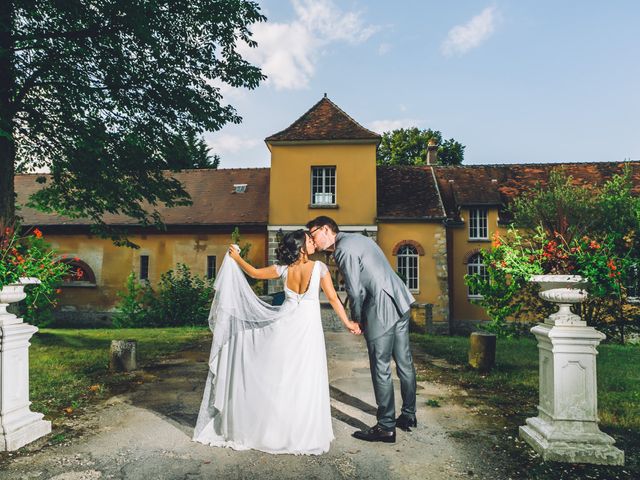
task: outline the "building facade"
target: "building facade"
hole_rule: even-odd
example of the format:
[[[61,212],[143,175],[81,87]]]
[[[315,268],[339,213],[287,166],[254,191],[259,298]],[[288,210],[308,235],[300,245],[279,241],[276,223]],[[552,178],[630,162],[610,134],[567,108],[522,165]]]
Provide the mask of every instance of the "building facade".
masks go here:
[[[376,166],[376,151],[381,136],[364,128],[325,96],[287,128],[264,140],[271,154],[271,168],[245,169],[187,170],[174,174],[193,198],[192,206],[159,209],[167,228],[163,231],[140,227],[131,219],[114,215],[104,220],[127,230],[132,241],[140,246],[139,250],[116,246],[91,234],[88,222],[45,214],[23,207],[21,213],[26,225],[38,226],[61,254],[82,274],[64,283],[59,316],[75,322],[109,320],[130,272],[152,283],[159,281],[160,274],[184,262],[196,275],[215,276],[236,227],[240,230],[242,242],[251,244],[250,259],[257,266],[273,263],[279,235],[304,227],[309,220],[321,214],[334,218],[343,231],[369,235],[379,244],[393,268],[398,272],[416,297],[416,316],[434,331],[445,332],[467,329],[472,323],[486,319],[483,310],[472,302],[478,296],[463,283],[466,273],[483,272],[482,249],[489,247],[494,232],[504,232],[510,222],[507,207],[513,197],[547,179],[552,168],[562,167],[576,182],[597,186],[623,170],[623,163],[591,163],[516,165],[441,166],[434,164],[412,167]],[[16,175],[17,202],[22,205],[39,186],[34,175]],[[640,186],[640,162],[630,162],[635,186]],[[328,256],[317,254],[331,266],[338,287],[341,278]],[[282,288],[276,281],[267,286],[272,292]]]

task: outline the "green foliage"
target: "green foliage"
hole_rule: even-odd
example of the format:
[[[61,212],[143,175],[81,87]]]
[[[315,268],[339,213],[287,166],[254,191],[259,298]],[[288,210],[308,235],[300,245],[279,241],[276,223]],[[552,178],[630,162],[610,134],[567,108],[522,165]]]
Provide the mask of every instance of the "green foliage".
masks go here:
[[[562,170],[552,170],[547,185],[538,184],[534,189],[516,198],[510,209],[513,214],[514,225],[521,229],[533,230],[541,226],[550,238],[557,232],[570,243],[574,237],[580,237],[589,233],[594,228],[598,214],[596,196],[591,188],[575,185],[571,176],[566,176]]]
[[[116,308],[116,312],[112,318],[112,323],[115,328],[126,328],[138,326],[143,326],[151,324],[150,315],[150,309],[154,294],[153,290],[147,282],[139,282],[134,272],[132,272],[128,275],[125,287],[125,291],[116,293],[120,300]]]
[[[442,142],[442,133],[430,129],[422,130],[416,127],[410,128],[400,128],[383,134],[377,153],[377,164],[382,165],[424,165],[426,162],[429,142],[433,141],[438,146],[438,163],[445,165],[459,165],[463,162],[465,146],[453,139]]]
[[[53,322],[53,310],[57,303],[56,299],[63,277],[68,274],[69,269],[66,264],[58,260],[58,254],[44,238],[39,229],[34,229],[20,235],[20,227],[6,226],[0,226],[0,290],[5,284],[20,283],[20,278],[31,277],[40,279],[40,284],[26,286],[25,291],[27,295],[24,301],[16,305],[12,305],[16,314],[20,315],[29,323],[39,326],[46,326]]]
[[[483,261],[486,266],[486,277],[479,274],[465,275],[465,281],[470,289],[479,294],[480,298],[473,299],[472,302],[483,307],[490,320],[483,328],[500,336],[510,337],[521,333],[522,327],[515,321],[523,306],[522,302],[514,301],[531,275],[542,273],[541,265],[530,262],[531,246],[516,229],[510,229],[507,236],[508,240],[494,236],[493,248],[482,251]]]
[[[488,328],[497,333],[507,333],[514,325],[507,321],[522,317],[522,308],[536,305],[535,291],[526,287],[529,276],[538,273],[583,275],[588,281],[589,299],[579,307],[583,319],[609,336],[623,342],[630,331],[640,331],[640,313],[638,308],[627,304],[628,289],[637,284],[638,244],[636,233],[640,227],[639,217],[640,200],[633,196],[629,169],[625,168],[624,174],[613,177],[599,189],[574,185],[570,176],[563,176],[562,171],[553,171],[547,187],[539,186],[516,200],[512,207],[515,225],[522,234],[511,228],[506,236],[494,238],[492,249],[483,252],[488,278],[484,279],[477,275],[466,278],[467,283],[484,296],[476,302],[484,307],[491,320]]]
[[[455,139],[451,138],[442,142],[438,149],[438,164],[443,165],[461,165],[464,159],[464,151],[466,147]]]
[[[14,165],[23,172],[49,166],[52,176],[41,178],[45,188],[32,197],[31,204],[43,211],[88,218],[96,225],[96,232],[116,237],[125,234],[103,223],[104,214],[122,214],[136,219],[142,224],[163,224],[154,206],[161,202],[170,207],[189,203],[188,195],[179,182],[161,171],[169,167],[163,152],[176,135],[191,129],[196,133],[218,130],[228,123],[239,123],[241,118],[233,107],[223,102],[220,84],[253,89],[265,78],[259,68],[248,63],[241,55],[242,48],[257,46],[250,29],[255,23],[266,20],[256,2],[247,0],[213,0],[126,2],[115,0],[79,2],[34,2],[17,0],[0,10],[0,37],[4,39],[0,51],[0,105],[7,106],[0,111],[0,179],[13,175]],[[14,191],[4,188],[0,193],[0,218],[13,218]]]
[[[169,141],[165,148],[165,156],[168,167],[173,170],[192,169],[217,169],[219,165],[220,159],[218,155],[211,157],[209,148],[203,138],[199,138],[192,128],[183,133],[174,135]]]
[[[113,318],[113,324],[115,328],[148,326],[155,327],[202,325],[206,326],[213,292],[213,286],[212,281],[193,275],[187,265],[179,264],[175,270],[170,270],[162,274],[156,291],[146,282],[140,283],[132,272],[128,277],[125,291],[117,293],[121,300],[117,307],[117,312]]]
[[[176,271],[171,270],[161,275],[156,294],[151,304],[150,315],[155,326],[165,326],[206,325],[213,295],[213,282],[209,280],[192,275],[188,265],[178,264]]]

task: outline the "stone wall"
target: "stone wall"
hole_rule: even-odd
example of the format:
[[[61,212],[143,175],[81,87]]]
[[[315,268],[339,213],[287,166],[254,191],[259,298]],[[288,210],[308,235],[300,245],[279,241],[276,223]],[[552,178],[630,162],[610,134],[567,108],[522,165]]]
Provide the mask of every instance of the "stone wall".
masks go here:
[[[438,324],[442,323],[446,325],[446,333],[450,333],[449,289],[448,276],[447,250],[446,235],[446,229],[443,225],[434,235],[433,254],[432,254],[435,261],[436,269],[436,276],[440,292],[438,296],[437,301],[433,306],[432,316],[438,320]]]

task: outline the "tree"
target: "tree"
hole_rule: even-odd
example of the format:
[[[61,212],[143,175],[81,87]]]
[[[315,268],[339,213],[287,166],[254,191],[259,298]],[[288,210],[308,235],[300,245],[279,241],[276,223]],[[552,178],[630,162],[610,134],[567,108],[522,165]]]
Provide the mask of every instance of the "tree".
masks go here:
[[[557,231],[569,244],[573,238],[582,236],[592,231],[600,216],[597,203],[597,196],[594,190],[574,184],[572,177],[568,175],[561,169],[553,169],[549,175],[548,184],[544,185],[539,183],[532,189],[516,198],[510,208],[513,214],[514,223],[516,227],[532,231],[540,225],[547,233],[551,239]]]
[[[188,195],[179,182],[163,171],[171,166],[167,160],[165,147],[175,135],[190,129],[197,133],[217,130],[229,122],[238,123],[242,120],[231,105],[224,105],[218,82],[253,89],[265,78],[259,69],[243,59],[239,51],[245,46],[256,47],[248,27],[265,19],[257,4],[249,0],[151,0],[147,2],[112,0],[77,2],[37,2],[33,0],[6,0],[0,3],[0,180],[0,221],[11,224],[15,213],[14,174],[17,168],[27,171],[47,167],[52,176],[40,178],[45,187],[32,197],[32,205],[44,211],[91,219],[101,232],[108,231],[101,218],[107,213],[123,214],[137,219],[143,225],[162,222],[156,210],[146,211],[144,207],[163,203],[170,206],[189,204]]]
[[[187,169],[217,169],[221,158],[217,155],[211,157],[210,150],[205,141],[197,136],[196,132],[191,129],[183,134],[177,134],[169,140],[169,142],[165,148],[165,155],[169,168],[176,170]]]
[[[425,165],[427,158],[428,146],[430,141],[438,146],[438,164],[447,165],[460,165],[463,160],[465,146],[451,138],[443,143],[441,132],[429,129],[423,130],[416,127],[406,129],[402,128],[383,133],[380,145],[377,154],[377,164],[382,165]]]

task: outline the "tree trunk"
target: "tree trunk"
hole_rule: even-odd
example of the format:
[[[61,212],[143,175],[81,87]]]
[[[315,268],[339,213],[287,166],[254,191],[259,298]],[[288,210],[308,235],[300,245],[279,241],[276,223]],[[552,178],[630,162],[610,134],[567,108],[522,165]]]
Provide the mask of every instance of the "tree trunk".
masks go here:
[[[16,76],[14,66],[14,49],[13,30],[15,18],[13,0],[0,1],[0,225],[5,225],[13,223],[15,214],[15,189],[14,185],[15,163],[14,124],[13,98],[15,93]]]

